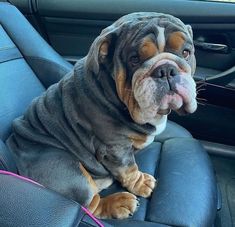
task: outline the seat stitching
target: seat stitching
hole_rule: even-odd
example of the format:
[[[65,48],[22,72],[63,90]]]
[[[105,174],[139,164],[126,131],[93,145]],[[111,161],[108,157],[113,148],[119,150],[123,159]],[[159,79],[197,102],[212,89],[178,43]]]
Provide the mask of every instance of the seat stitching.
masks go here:
[[[0,158],[0,162],[2,165],[6,170],[9,169],[7,163],[6,165],[6,160],[5,162],[3,155],[1,160]]]
[[[14,57],[16,58],[12,58],[8,60],[2,61],[0,61],[1,64],[4,63],[12,61],[19,59],[23,59],[23,57]]]
[[[159,168],[161,160],[161,157],[163,148],[163,144],[162,142],[158,142],[156,143],[160,143],[161,147],[160,145],[160,150],[158,162],[155,167],[154,170],[154,176],[156,179],[158,183],[159,172],[160,168]],[[144,221],[151,221],[147,219],[146,219],[149,212],[149,209],[151,208],[149,208],[151,201],[152,200],[148,201],[147,202],[146,210],[145,214]],[[156,175],[156,171],[158,169],[157,173]],[[160,224],[162,224],[161,222]],[[156,191],[156,188],[155,189]]]

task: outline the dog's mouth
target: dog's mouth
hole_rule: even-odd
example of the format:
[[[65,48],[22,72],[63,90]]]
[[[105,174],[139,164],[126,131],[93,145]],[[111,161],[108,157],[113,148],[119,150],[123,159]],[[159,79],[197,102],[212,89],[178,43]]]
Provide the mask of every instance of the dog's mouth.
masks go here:
[[[148,64],[134,74],[132,83],[134,94],[134,96],[140,107],[140,110],[143,112],[141,116],[145,116],[145,121],[150,118],[154,118],[155,114],[164,115],[170,114],[171,110],[175,110],[178,114],[183,115],[194,112],[197,108],[196,95],[196,86],[194,81],[191,75],[191,69],[187,63],[174,55],[169,54],[166,58],[162,58],[154,63],[150,63],[151,67]],[[174,58],[169,58],[169,55]]]
[[[166,85],[166,94],[161,94],[163,95],[158,113],[158,114],[165,115],[169,114],[173,110],[177,112],[178,114],[183,115],[194,112],[196,105],[192,106],[192,101],[196,98],[195,85],[190,73],[186,71],[178,65],[175,61],[163,59],[156,64],[153,71],[150,75],[152,77],[156,80],[156,84],[160,82],[163,86]],[[167,81],[164,83],[161,83],[162,80]]]

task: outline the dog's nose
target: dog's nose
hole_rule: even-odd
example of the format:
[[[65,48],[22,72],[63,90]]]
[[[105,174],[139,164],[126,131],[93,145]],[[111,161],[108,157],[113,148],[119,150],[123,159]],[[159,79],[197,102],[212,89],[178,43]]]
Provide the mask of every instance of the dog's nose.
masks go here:
[[[174,65],[170,64],[166,63],[168,64],[164,64],[159,66],[155,68],[151,74],[152,77],[155,78],[172,77],[178,74],[178,70],[177,69]]]

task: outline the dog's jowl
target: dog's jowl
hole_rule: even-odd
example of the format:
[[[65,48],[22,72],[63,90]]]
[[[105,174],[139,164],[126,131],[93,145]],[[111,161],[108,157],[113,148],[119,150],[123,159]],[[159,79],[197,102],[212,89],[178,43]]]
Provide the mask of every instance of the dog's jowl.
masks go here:
[[[181,114],[194,112],[197,108],[195,84],[192,76],[195,70],[195,59],[191,27],[182,23],[179,19],[169,15],[154,13],[135,13],[124,16],[110,26],[104,29],[94,41],[87,56],[77,62],[73,70],[58,83],[53,85],[43,94],[32,102],[25,114],[14,121],[13,126],[13,132],[9,138],[7,143],[16,160],[19,173],[35,180],[47,187],[56,191],[88,207],[97,217],[106,218],[126,218],[134,213],[139,204],[137,196],[150,197],[156,185],[155,177],[139,171],[134,155],[137,150],[145,147],[151,143],[157,135],[163,131],[165,127],[168,113],[173,110]],[[100,191],[112,184],[113,180],[119,181],[128,192],[116,193],[103,198],[98,195]]]

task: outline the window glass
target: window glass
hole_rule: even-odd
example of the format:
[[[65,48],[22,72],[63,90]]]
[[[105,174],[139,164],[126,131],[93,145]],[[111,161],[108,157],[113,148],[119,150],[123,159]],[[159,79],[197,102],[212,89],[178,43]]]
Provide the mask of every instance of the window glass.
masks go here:
[[[209,0],[211,1],[218,2],[222,2],[235,3],[235,0]]]

